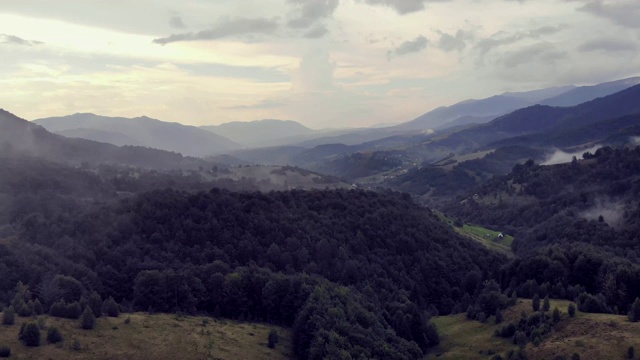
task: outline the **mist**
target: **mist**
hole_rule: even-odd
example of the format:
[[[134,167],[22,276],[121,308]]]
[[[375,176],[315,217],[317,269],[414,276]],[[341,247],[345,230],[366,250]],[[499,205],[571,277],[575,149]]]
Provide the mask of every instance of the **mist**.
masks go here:
[[[578,159],[581,159],[583,154],[586,152],[595,153],[599,149],[603,147],[602,145],[595,145],[593,147],[570,153],[559,150],[557,150],[544,162],[540,165],[552,165],[566,163],[571,162],[574,156]]]
[[[625,207],[623,202],[619,201],[615,201],[609,198],[596,198],[594,206],[580,214],[584,218],[588,220],[597,220],[601,215],[604,221],[610,226],[615,228],[621,225],[624,217],[624,211]]]

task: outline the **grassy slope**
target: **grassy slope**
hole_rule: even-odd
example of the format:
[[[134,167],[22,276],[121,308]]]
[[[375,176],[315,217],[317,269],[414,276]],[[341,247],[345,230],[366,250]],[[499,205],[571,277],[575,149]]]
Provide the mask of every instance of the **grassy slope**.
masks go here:
[[[529,359],[553,359],[560,354],[570,358],[573,353],[578,353],[582,359],[623,359],[629,346],[640,349],[640,323],[630,323],[626,316],[603,314],[590,314],[578,312],[575,318],[568,318],[567,309],[570,302],[562,300],[551,300],[551,310],[556,307],[561,311],[562,320],[537,348],[530,343],[525,349]],[[492,359],[494,353],[500,353],[504,359],[507,351],[518,349],[508,340],[494,337],[494,331],[509,322],[517,322],[523,310],[531,314],[531,301],[527,299],[520,299],[517,305],[503,312],[505,320],[503,324],[495,325],[492,317],[484,324],[466,319],[465,314],[437,317],[432,320],[437,327],[442,339],[440,347],[427,358],[448,359]]]
[[[436,213],[442,221],[448,224],[458,233],[464,236],[468,237],[481,243],[491,250],[498,251],[509,256],[513,256],[511,249],[511,244],[514,238],[510,235],[504,234],[504,238],[498,240],[498,235],[501,232],[487,229],[476,225],[464,224],[462,228],[454,226],[454,219],[451,218],[440,212],[436,212]]]
[[[53,345],[46,343],[46,330],[41,331],[41,346],[34,348],[25,347],[17,340],[21,323],[33,319],[16,317],[16,324],[12,326],[0,325],[0,346],[7,345],[12,349],[12,359],[140,359],[271,359],[292,359],[292,349],[290,333],[287,329],[269,325],[216,320],[202,317],[178,317],[174,315],[151,315],[138,313],[122,315],[118,318],[98,318],[96,330],[83,330],[78,327],[78,321],[43,316],[47,326],[56,326],[65,338],[63,344]],[[268,349],[267,338],[271,329],[277,330],[280,340],[275,349]],[[73,339],[79,339],[82,350],[74,351],[70,349]],[[123,324],[128,315],[131,319],[130,324]],[[209,323],[203,327],[203,319],[207,319]]]

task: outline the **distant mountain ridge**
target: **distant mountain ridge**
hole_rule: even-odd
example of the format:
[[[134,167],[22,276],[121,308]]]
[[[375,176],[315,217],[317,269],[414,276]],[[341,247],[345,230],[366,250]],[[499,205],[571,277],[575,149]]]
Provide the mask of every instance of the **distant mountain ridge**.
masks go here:
[[[41,125],[52,132],[64,135],[75,135],[82,138],[112,143],[116,145],[130,145],[143,146],[170,151],[178,152],[187,156],[204,157],[224,153],[242,146],[222,136],[204,130],[197,127],[161,121],[143,116],[134,118],[112,117],[102,116],[89,113],[77,113],[77,114],[61,117],[53,117],[34,120],[34,123]]]
[[[225,123],[218,125],[202,126],[200,128],[227,138],[246,147],[254,147],[276,145],[284,142],[289,139],[299,136],[311,135],[318,132],[294,121],[288,120],[265,119],[256,121],[242,122],[238,121]]]
[[[185,157],[178,153],[136,146],[126,146],[120,147],[110,144],[78,138],[69,138],[49,132],[43,127],[35,123],[22,119],[7,111],[0,109],[0,148],[2,156],[10,156],[14,154],[18,156],[31,156],[55,162],[79,165],[85,162],[95,164],[108,163],[146,168],[169,169],[191,169],[208,164],[200,159]]]
[[[522,108],[538,104],[552,106],[574,106],[601,97],[610,95],[636,85],[640,84],[640,77],[632,77],[589,86],[582,86],[578,87],[573,85],[520,92],[507,92],[487,98],[477,100],[473,99],[463,101],[449,106],[439,107],[413,120],[391,127],[395,129],[412,130],[441,129],[453,126],[465,125],[475,123],[485,123],[498,117]]]

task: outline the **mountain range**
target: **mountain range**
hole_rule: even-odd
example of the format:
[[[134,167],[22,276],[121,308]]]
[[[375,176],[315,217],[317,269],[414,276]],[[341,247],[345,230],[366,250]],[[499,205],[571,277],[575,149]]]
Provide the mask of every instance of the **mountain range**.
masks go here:
[[[86,113],[77,113],[77,114],[61,117],[53,117],[34,120],[34,123],[41,125],[52,132],[71,137],[79,137],[92,140],[111,143],[115,145],[128,145],[143,146],[181,153],[186,156],[196,156],[201,157],[224,153],[243,146],[224,137],[204,130],[197,127],[161,121],[143,116],[134,118],[109,117]]]
[[[0,108],[0,148],[5,156],[11,154],[31,156],[57,162],[79,165],[85,162],[94,164],[109,163],[147,168],[173,169],[196,168],[206,164],[203,160],[195,158],[185,157],[178,153],[137,146],[127,146],[119,147],[115,145],[79,138],[68,138],[61,135],[51,133],[36,123],[22,119]]]

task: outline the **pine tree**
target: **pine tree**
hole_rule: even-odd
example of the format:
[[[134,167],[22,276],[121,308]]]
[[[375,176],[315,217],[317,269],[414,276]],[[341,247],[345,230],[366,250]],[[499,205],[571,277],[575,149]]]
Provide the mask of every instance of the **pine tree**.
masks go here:
[[[540,298],[538,294],[535,294],[532,299],[532,308],[534,312],[539,310],[540,308]]]
[[[12,306],[8,306],[10,307],[5,308],[3,313],[2,324],[5,325],[13,325],[15,322],[15,311]]]
[[[102,306],[102,311],[110,317],[118,317],[120,313],[120,310],[118,305],[113,298],[114,297],[109,297],[109,298],[105,300]]]
[[[63,341],[63,337],[59,331],[56,327],[51,327],[47,329],[47,342],[53,344]]]
[[[555,308],[554,309],[552,315],[553,321],[557,323],[558,322],[560,321],[561,317],[559,309],[557,307]]]
[[[543,307],[542,308],[545,312],[550,310],[550,302],[548,294],[544,299],[543,303]]]
[[[632,305],[628,315],[631,322],[636,322],[640,321],[640,298],[636,298]]]
[[[572,302],[568,307],[568,313],[571,318],[573,318],[574,317],[576,313],[576,309],[574,304]]]
[[[275,330],[271,330],[269,333],[268,338],[268,347],[273,349],[279,341],[279,337],[277,332]]]
[[[90,307],[87,306],[82,314],[80,318],[80,323],[82,328],[88,330],[92,330],[95,326],[95,317]]]
[[[499,324],[503,322],[503,315],[499,308],[497,309],[495,313],[495,324]]]
[[[102,313],[102,299],[100,295],[95,291],[93,291],[89,297],[87,301],[89,306],[96,317],[100,317]]]

